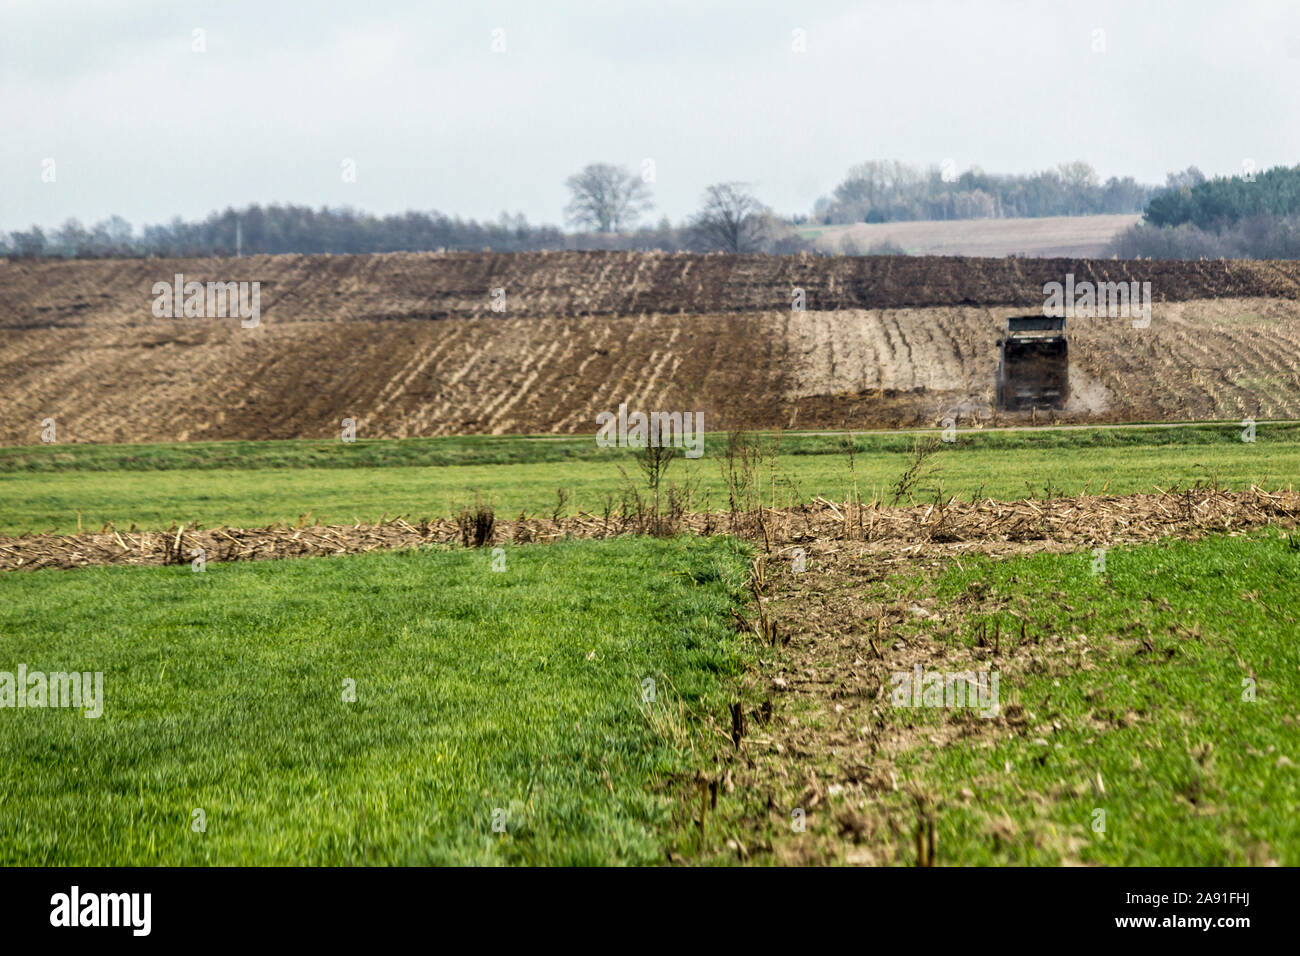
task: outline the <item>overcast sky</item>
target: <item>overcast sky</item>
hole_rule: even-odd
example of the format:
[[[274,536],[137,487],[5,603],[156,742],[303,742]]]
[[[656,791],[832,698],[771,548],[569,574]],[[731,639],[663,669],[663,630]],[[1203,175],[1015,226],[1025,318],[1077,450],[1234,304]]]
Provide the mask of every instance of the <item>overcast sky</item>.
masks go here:
[[[0,230],[55,225],[75,216],[88,225],[115,212],[138,225],[254,202],[346,206],[384,213],[420,208],[481,219],[521,211],[533,222],[562,223],[566,177],[591,160],[655,168],[655,217],[684,218],[708,183],[749,180],[762,199],[781,213],[806,212],[858,161],[881,158],[1024,173],[1083,158],[1101,173],[1162,183],[1167,172],[1194,164],[1209,174],[1239,173],[1248,158],[1259,168],[1300,163],[1300,4],[1294,0],[1047,2],[1033,0],[724,2],[709,0],[453,0],[283,3],[264,0],[0,0]],[[343,160],[355,161],[356,182],[343,182]],[[54,160],[54,182],[42,182],[43,162]],[[205,52],[196,52],[195,29],[204,31]]]

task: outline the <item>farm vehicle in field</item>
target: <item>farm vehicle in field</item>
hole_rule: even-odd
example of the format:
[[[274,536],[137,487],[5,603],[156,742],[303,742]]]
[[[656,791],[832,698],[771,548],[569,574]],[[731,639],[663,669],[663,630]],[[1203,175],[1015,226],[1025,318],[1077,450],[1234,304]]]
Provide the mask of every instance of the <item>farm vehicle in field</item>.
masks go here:
[[[1062,410],[1069,396],[1068,349],[1065,317],[1032,316],[1008,316],[1006,335],[997,341],[1000,351],[995,400],[999,409],[1020,410],[1044,407]]]

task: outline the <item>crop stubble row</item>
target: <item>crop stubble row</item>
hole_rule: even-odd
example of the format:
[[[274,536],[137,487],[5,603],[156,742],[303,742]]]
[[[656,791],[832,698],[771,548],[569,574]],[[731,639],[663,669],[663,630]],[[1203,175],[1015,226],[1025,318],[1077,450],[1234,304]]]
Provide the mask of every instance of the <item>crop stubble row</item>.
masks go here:
[[[1078,278],[1149,279],[1156,302],[1150,329],[1135,329],[1124,319],[1078,319],[1071,324],[1076,396],[1065,419],[1300,417],[1300,311],[1296,263],[699,256],[614,253],[507,255],[476,254],[0,263],[0,442],[34,444],[44,418],[57,419],[61,441],[146,441],[331,436],[347,416],[369,437],[480,433],[575,433],[592,429],[595,415],[624,401],[645,408],[704,411],[708,429],[736,427],[858,428],[934,424],[947,415],[989,417],[997,338],[1006,310],[1042,305],[1041,284],[1072,270]],[[149,285],[176,272],[197,280],[255,278],[266,282],[259,328],[241,329],[237,320],[154,318]],[[808,313],[790,312],[789,289],[798,282],[808,290]],[[492,314],[488,289],[504,286],[508,311]]]

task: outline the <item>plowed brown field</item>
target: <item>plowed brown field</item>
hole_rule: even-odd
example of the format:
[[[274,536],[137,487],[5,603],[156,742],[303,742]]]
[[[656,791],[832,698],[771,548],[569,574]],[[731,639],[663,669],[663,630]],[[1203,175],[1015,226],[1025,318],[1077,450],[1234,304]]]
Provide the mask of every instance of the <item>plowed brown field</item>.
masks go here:
[[[282,321],[328,321],[492,317],[490,289],[505,288],[508,316],[519,317],[688,313],[699,314],[789,310],[792,287],[805,288],[809,311],[967,305],[1042,307],[1042,285],[1071,273],[1080,281],[1150,281],[1156,302],[1225,297],[1300,297],[1300,262],[1180,261],[918,257],[742,256],[608,252],[556,253],[442,253],[347,256],[263,256],[242,258],[63,261],[0,260],[0,328],[83,326],[92,321],[134,324],[150,318],[151,285],[182,272],[188,280],[260,280],[264,315]]]
[[[45,417],[57,420],[59,441],[143,441],[332,436],[349,416],[363,437],[482,433],[571,433],[593,430],[595,415],[626,401],[637,408],[704,412],[707,427],[865,428],[990,418],[997,339],[1008,310],[1042,307],[1042,283],[1064,277],[1152,281],[1155,304],[1150,328],[1134,329],[1126,319],[1077,319],[1071,324],[1074,394],[1063,418],[1083,421],[1300,416],[1300,263],[707,256],[613,253],[460,254],[65,262],[0,262],[0,443],[35,444]],[[261,326],[244,330],[237,319],[162,319],[153,317],[151,285],[179,273],[197,281],[261,280]],[[809,312],[790,312],[791,287],[805,287]],[[489,289],[506,289],[506,313],[492,313]]]

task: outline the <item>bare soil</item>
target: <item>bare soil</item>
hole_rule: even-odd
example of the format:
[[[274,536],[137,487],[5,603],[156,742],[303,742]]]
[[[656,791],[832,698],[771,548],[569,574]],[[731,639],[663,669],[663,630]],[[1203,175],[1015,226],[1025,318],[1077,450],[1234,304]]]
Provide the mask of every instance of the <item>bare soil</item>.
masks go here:
[[[419,318],[329,320],[268,311],[257,329],[241,329],[237,320],[156,320],[138,300],[140,315],[64,311],[49,326],[0,326],[0,444],[36,444],[45,418],[55,418],[60,442],[133,442],[337,437],[343,418],[356,419],[360,438],[464,434],[593,433],[596,415],[626,401],[635,409],[701,411],[708,430],[740,428],[858,429],[937,425],[951,415],[964,427],[1018,423],[1027,416],[997,416],[992,407],[999,335],[1010,307],[954,306],[817,311],[475,319],[448,322]],[[1077,422],[1300,417],[1300,302],[1287,298],[1217,298],[1155,304],[1150,328],[1134,329],[1129,319],[1076,319],[1070,324],[1073,396],[1054,420]]]

